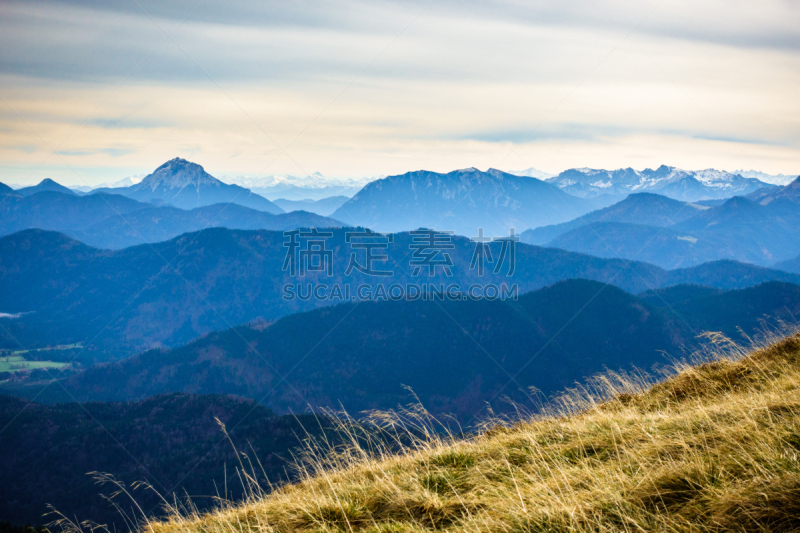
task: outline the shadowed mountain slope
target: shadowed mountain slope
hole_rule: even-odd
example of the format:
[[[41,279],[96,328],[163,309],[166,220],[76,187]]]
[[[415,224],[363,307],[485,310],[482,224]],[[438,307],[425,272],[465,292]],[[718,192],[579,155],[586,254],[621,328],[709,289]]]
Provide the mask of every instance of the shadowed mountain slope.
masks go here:
[[[792,259],[780,262],[775,264],[775,268],[789,272],[796,273],[800,273],[800,255]]]
[[[694,216],[705,208],[701,206],[675,200],[661,195],[649,193],[636,193],[613,205],[587,214],[565,223],[537,228],[525,231],[520,235],[521,241],[529,244],[544,245],[549,243],[559,236],[580,227],[599,222],[611,222],[635,224],[657,227],[668,227],[688,219]]]
[[[274,214],[249,208],[233,203],[218,204],[187,210],[169,206],[155,206],[116,194],[98,193],[82,196],[52,192],[42,192],[26,197],[10,194],[0,196],[0,236],[31,228],[59,231],[90,245],[102,248],[117,249],[139,244],[157,242],[171,239],[183,233],[200,230],[210,227],[228,227],[234,229],[257,229],[290,230],[299,227],[321,227],[342,226],[338,221],[310,213],[299,211],[289,214]]]
[[[226,424],[234,441],[250,454],[255,453],[264,470],[257,473],[260,483],[268,484],[263,474],[273,483],[285,480],[292,449],[300,446],[303,435],[320,435],[320,420],[308,415],[278,417],[264,407],[242,398],[173,394],[156,397],[133,403],[71,403],[49,406],[0,395],[0,425],[4,430],[0,438],[0,518],[17,523],[46,523],[52,521],[48,504],[69,516],[89,517],[120,529],[127,527],[122,516],[100,494],[112,494],[114,487],[98,485],[89,472],[111,473],[130,488],[135,481],[146,481],[169,499],[174,492],[181,499],[188,493],[201,509],[213,508],[215,494],[237,498],[243,496],[235,471],[239,463],[233,449],[222,433],[215,418]],[[133,490],[139,505],[147,512],[159,514],[162,502],[151,490]],[[131,502],[117,501],[125,507]]]
[[[518,301],[407,302],[367,302],[349,304],[288,316],[271,325],[245,326],[208,335],[185,346],[168,351],[153,350],[119,362],[97,365],[69,379],[64,385],[77,398],[87,400],[136,399],[172,391],[238,395],[260,400],[279,413],[301,409],[306,405],[334,408],[341,404],[349,411],[392,408],[407,402],[409,385],[427,408],[438,413],[452,413],[465,424],[489,402],[497,412],[509,409],[501,399],[505,396],[529,406],[526,389],[533,386],[547,396],[605,368],[616,369],[649,368],[654,364],[668,362],[663,352],[677,358],[697,345],[700,333],[711,329],[738,338],[740,329],[748,334],[756,333],[762,317],[790,320],[800,312],[800,285],[772,283],[738,291],[710,294],[703,288],[672,306],[652,304],[609,285],[583,280],[569,280],[521,296]]]
[[[316,200],[309,199],[299,200],[294,200],[280,199],[274,200],[274,203],[283,209],[287,212],[302,210],[325,216],[329,216],[345,203],[350,200],[349,196],[333,196]]]
[[[544,243],[548,246],[605,257],[614,257],[646,261],[665,268],[682,268],[716,260],[729,259],[766,266],[794,257],[800,252],[800,234],[795,230],[800,224],[800,198],[795,190],[800,188],[791,183],[785,187],[772,187],[770,196],[734,197],[716,206],[703,207],[692,204],[682,204],[654,195],[632,195],[627,199],[603,210],[599,210],[564,224],[539,228],[521,234],[522,242]],[[631,208],[640,205],[640,210]]]
[[[508,277],[510,258],[507,252],[497,275],[489,266],[483,276],[470,267],[476,245],[463,237],[452,238],[452,278],[439,266],[431,278],[424,272],[414,277],[413,238],[410,234],[397,234],[388,250],[389,260],[373,266],[394,271],[392,278],[370,276],[354,270],[349,276],[345,274],[352,253],[364,254],[345,241],[345,229],[334,229],[325,244],[333,259],[331,273],[310,270],[304,277],[283,270],[287,247],[283,232],[213,229],[186,234],[168,241],[111,251],[94,249],[58,233],[30,230],[0,238],[0,312],[23,314],[15,318],[1,318],[0,347],[19,349],[18,341],[27,348],[83,342],[85,352],[103,358],[126,355],[152,347],[180,345],[203,333],[228,328],[259,318],[273,320],[292,313],[341,302],[341,298],[284,299],[286,285],[320,285],[349,285],[354,296],[360,283],[368,285],[374,293],[378,285],[421,283],[437,285],[457,283],[464,292],[473,284],[517,285],[520,294],[575,277],[607,282],[634,293],[681,283],[693,283],[725,288],[740,288],[771,280],[800,282],[798,275],[732,262],[721,262],[670,272],[645,263],[603,258],[519,244],[516,248],[516,265],[513,275]],[[501,242],[488,245],[497,263],[501,254]],[[363,254],[356,259],[363,264]]]

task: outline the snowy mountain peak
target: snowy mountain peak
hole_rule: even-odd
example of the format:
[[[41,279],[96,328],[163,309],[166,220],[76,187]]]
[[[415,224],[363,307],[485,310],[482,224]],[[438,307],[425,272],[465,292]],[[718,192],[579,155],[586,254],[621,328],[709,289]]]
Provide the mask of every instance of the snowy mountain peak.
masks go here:
[[[349,188],[360,189],[363,185],[384,177],[380,176],[365,178],[334,178],[326,176],[319,172],[315,172],[304,176],[280,175],[274,175],[250,177],[243,175],[222,177],[225,183],[235,184],[252,189],[274,189],[281,190],[287,188],[299,188],[311,190],[317,190],[341,188]]]
[[[557,175],[542,171],[532,167],[524,170],[515,171],[511,171],[508,173],[519,176],[531,177],[542,180],[547,180],[556,176]]]
[[[582,197],[593,197],[602,194],[624,195],[636,192],[653,192],[684,201],[697,201],[707,199],[729,197],[738,194],[748,194],[758,189],[770,185],[756,179],[743,177],[739,174],[713,169],[690,171],[666,165],[662,165],[655,169],[636,170],[632,168],[624,168],[613,170],[578,168],[565,171],[548,181],[561,188],[566,192]]]

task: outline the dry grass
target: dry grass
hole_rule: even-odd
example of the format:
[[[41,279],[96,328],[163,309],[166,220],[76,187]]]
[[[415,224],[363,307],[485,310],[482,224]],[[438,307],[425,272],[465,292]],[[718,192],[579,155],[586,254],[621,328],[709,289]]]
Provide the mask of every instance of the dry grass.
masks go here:
[[[546,414],[509,427],[499,426],[464,440],[429,433],[413,441],[400,453],[355,439],[351,448],[322,456],[314,446],[298,465],[302,472],[301,481],[267,494],[254,487],[248,502],[223,505],[214,513],[175,512],[170,520],[145,523],[140,528],[151,533],[215,533],[309,531],[577,531],[800,531],[800,333],[746,351],[730,346],[713,355],[713,362],[678,368],[679,374],[655,384],[648,378],[608,374],[594,381],[591,388],[571,391],[548,407]],[[399,419],[383,427],[394,432]]]

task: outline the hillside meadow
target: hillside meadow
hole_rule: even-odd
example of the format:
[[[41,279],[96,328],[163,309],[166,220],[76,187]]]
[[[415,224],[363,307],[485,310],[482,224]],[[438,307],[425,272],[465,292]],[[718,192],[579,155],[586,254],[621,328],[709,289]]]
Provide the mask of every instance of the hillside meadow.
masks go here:
[[[326,447],[312,441],[295,465],[301,480],[270,492],[253,482],[255,459],[242,453],[239,474],[248,495],[237,504],[220,500],[218,510],[201,515],[184,503],[164,502],[173,512],[167,520],[138,522],[139,530],[151,533],[334,531],[570,531],[574,532],[637,531],[797,531],[800,523],[800,334],[796,333],[743,349],[720,337],[712,338],[717,348],[695,356],[695,364],[678,364],[675,374],[662,381],[651,376],[608,374],[598,376],[587,386],[567,392],[534,416],[523,416],[514,424],[491,423],[479,434],[467,438],[435,432],[435,423],[420,409],[398,414],[377,413],[372,420],[383,428],[383,438],[374,441],[349,428],[351,446]],[[398,452],[396,447],[382,444],[389,435],[417,435]],[[82,527],[65,519],[58,524],[68,531]]]

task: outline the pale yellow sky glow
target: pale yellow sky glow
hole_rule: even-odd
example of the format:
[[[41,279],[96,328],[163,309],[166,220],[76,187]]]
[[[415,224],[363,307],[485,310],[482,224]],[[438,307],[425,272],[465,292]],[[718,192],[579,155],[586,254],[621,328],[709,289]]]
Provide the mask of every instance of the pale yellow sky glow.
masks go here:
[[[0,12],[0,182],[30,185],[48,177],[65,184],[91,185],[149,171],[176,155],[202,164],[211,174],[310,174],[349,177],[395,174],[418,169],[445,171],[467,167],[517,169],[532,167],[554,173],[571,167],[640,168],[669,164],[684,168],[755,169],[770,173],[800,174],[800,3],[774,0],[761,2],[715,1],[575,2],[563,7],[545,2],[304,2],[263,5],[259,2],[98,3],[87,2],[4,2]]]

